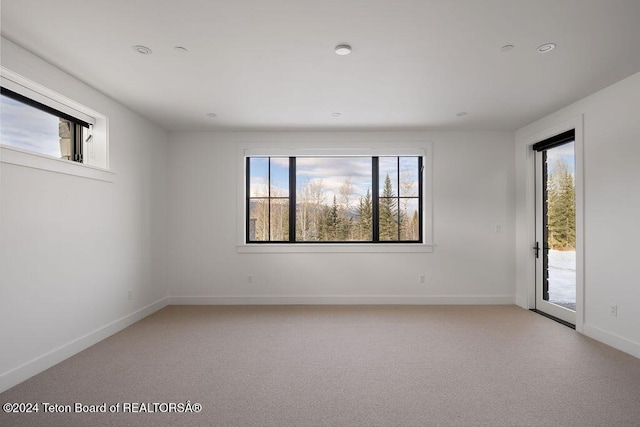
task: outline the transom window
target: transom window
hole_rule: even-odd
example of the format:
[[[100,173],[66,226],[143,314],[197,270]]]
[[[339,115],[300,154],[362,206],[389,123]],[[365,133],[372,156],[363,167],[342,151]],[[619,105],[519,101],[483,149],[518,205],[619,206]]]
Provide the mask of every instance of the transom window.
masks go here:
[[[92,125],[71,115],[2,87],[0,98],[0,120],[1,126],[0,143],[6,145],[58,158],[83,163],[84,159],[83,153],[85,144],[91,140]]]
[[[423,184],[421,179],[423,160],[421,156],[253,156],[246,159],[246,243],[253,243],[415,243],[422,243],[423,204],[422,200]]]

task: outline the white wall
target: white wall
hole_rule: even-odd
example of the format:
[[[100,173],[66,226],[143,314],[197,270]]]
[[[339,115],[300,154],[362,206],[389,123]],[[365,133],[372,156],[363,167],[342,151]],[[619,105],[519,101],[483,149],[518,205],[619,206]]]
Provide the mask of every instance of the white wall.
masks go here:
[[[110,162],[114,183],[40,170],[0,162],[0,325],[0,344],[0,391],[5,389],[54,364],[161,306],[166,295],[165,272],[165,257],[167,133],[124,107],[3,38],[2,43],[2,66],[107,116],[110,123]],[[127,300],[129,288],[133,291],[133,300]]]
[[[265,132],[213,133],[170,133],[170,211],[169,216],[170,262],[169,283],[173,303],[511,303],[515,301],[513,244],[514,240],[513,134],[509,132]],[[378,147],[403,147],[416,140],[433,143],[433,167],[434,251],[430,253],[320,253],[250,254],[237,252],[237,221],[243,221],[243,213],[237,208],[237,175],[242,163],[238,158],[238,148],[248,143],[261,143],[268,147],[319,148],[340,146],[345,148]],[[418,275],[425,273],[427,284],[418,284]],[[246,284],[246,274],[253,274],[254,284]],[[496,225],[501,225],[501,233],[496,233]]]
[[[530,266],[533,261],[529,247],[532,242],[526,195],[529,190],[531,177],[527,154],[527,144],[532,136],[581,115],[583,119],[584,165],[584,246],[585,250],[584,289],[584,333],[620,349],[640,357],[640,281],[637,270],[640,229],[638,222],[640,215],[640,128],[640,72],[517,131],[516,135],[517,217],[517,287],[518,303],[526,307],[531,281]],[[609,316],[610,304],[618,304],[618,317]]]

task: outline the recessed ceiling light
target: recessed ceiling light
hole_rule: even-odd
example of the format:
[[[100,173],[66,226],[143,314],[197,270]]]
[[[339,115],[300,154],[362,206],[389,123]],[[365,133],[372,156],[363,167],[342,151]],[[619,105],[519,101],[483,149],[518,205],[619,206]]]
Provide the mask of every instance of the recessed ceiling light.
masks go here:
[[[137,52],[144,55],[148,55],[152,53],[152,50],[149,48],[145,46],[140,45],[136,45],[131,47]]]
[[[334,117],[339,117],[343,114],[339,112],[333,112],[331,115]]]
[[[342,56],[347,55],[351,53],[352,49],[350,45],[343,44],[335,47],[335,53]]]
[[[514,45],[509,44],[501,47],[501,51],[504,52],[508,52],[514,49]]]
[[[557,46],[553,43],[547,43],[538,47],[537,50],[540,53],[546,53],[551,51]]]
[[[217,114],[212,112],[208,112],[210,113],[206,113],[206,116],[210,118],[216,118],[217,116]]]
[[[468,112],[460,112],[456,114],[458,117],[463,117],[468,115]]]
[[[187,53],[188,51],[188,49],[184,47],[180,46],[175,46],[174,49],[176,52],[183,53]]]

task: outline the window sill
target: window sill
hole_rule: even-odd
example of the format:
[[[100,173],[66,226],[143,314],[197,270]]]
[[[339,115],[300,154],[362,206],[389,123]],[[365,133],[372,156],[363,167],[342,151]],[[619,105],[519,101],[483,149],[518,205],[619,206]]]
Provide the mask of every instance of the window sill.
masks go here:
[[[237,246],[237,253],[428,253],[433,252],[434,245],[424,244],[342,244],[295,243],[297,244],[246,244]]]
[[[114,182],[115,174],[107,170],[97,167],[57,158],[41,154],[25,151],[17,148],[0,145],[0,162],[24,167],[80,177],[107,182]]]

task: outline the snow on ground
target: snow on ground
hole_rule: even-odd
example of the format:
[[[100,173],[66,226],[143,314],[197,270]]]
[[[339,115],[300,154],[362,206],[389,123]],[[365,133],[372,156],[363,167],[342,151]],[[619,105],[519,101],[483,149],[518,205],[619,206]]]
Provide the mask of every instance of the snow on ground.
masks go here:
[[[548,267],[549,277],[549,301],[554,303],[567,304],[575,304],[576,298],[576,251],[565,251],[549,250],[548,259],[549,269]]]

